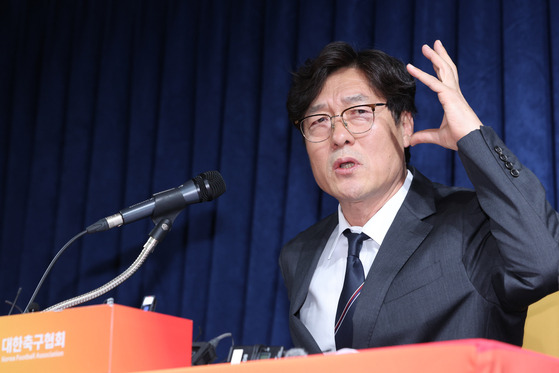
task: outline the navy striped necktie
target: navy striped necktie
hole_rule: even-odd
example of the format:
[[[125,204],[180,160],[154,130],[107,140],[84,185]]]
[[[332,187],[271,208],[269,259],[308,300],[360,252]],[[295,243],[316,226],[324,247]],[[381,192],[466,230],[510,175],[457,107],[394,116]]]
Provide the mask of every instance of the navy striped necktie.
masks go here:
[[[352,233],[348,228],[342,233],[348,238],[348,255],[344,283],[339,301],[336,315],[335,332],[336,348],[340,349],[345,347],[352,348],[353,332],[353,320],[354,305],[359,295],[365,280],[364,270],[361,262],[359,258],[359,254],[362,247],[363,241],[369,238],[365,233]]]

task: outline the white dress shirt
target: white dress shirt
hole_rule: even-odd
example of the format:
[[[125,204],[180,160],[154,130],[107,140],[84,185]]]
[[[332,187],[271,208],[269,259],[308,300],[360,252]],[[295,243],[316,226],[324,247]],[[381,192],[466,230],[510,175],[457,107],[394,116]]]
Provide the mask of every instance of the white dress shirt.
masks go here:
[[[413,177],[409,169],[404,184],[396,193],[363,227],[350,226],[344,216],[340,206],[338,206],[338,226],[333,231],[322,253],[310,284],[309,292],[300,312],[300,317],[303,323],[311,333],[323,352],[335,351],[334,326],[338,302],[344,281],[348,249],[348,242],[342,232],[349,227],[353,233],[365,232],[371,239],[365,240],[359,256],[363,266],[366,277],[385,236],[404,200],[411,184]]]

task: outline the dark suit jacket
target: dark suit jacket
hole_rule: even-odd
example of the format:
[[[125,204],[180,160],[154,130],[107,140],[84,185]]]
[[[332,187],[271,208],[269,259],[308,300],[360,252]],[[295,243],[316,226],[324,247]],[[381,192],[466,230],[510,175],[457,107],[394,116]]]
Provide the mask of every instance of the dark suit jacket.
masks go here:
[[[519,162],[490,128],[484,127],[459,141],[459,154],[476,191],[434,184],[413,168],[414,178],[408,194],[380,248],[355,307],[353,348],[363,348],[466,338],[486,338],[521,345],[527,306],[558,288],[559,251],[558,215],[545,199],[545,191],[535,176]],[[280,256],[280,265],[290,301],[289,324],[294,344],[312,353],[320,353],[319,347],[299,317],[299,311],[306,298],[312,276],[324,247],[337,222],[337,214],[333,214],[301,233],[283,247]]]

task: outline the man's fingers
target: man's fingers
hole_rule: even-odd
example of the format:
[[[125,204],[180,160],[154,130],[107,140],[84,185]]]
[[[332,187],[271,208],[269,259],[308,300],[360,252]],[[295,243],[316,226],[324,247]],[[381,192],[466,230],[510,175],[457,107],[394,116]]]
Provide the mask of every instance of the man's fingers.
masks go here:
[[[414,77],[421,81],[421,82],[427,86],[436,93],[440,93],[444,87],[442,85],[441,81],[433,76],[425,72],[411,64],[408,64],[407,67],[408,72]]]
[[[456,81],[458,82],[458,79],[457,68],[454,62],[451,58],[446,49],[440,40],[436,40],[434,44],[434,51],[444,60],[446,64],[450,67]]]
[[[439,137],[438,133],[439,129],[426,129],[413,133],[410,139],[410,144],[413,146],[424,143],[438,144]]]
[[[445,135],[441,136],[442,134],[442,129],[437,129],[433,128],[423,130],[413,133],[410,139],[410,145],[414,146],[418,144],[425,144],[423,143],[435,144],[448,149],[457,150],[456,142],[449,141],[445,140]]]
[[[434,45],[434,49],[427,45],[426,44],[422,46],[422,52],[424,56],[432,62],[435,71],[440,81],[452,87],[456,87],[458,83],[458,79],[457,70],[455,65],[441,42],[437,40]]]

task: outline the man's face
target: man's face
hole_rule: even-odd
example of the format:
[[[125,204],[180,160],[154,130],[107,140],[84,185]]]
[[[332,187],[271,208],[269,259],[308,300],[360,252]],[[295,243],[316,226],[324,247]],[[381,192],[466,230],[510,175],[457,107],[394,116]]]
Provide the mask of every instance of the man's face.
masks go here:
[[[340,203],[344,212],[353,205],[358,204],[374,214],[401,186],[405,178],[405,170],[404,147],[409,146],[409,138],[413,131],[413,119],[409,113],[403,113],[399,125],[395,123],[390,111],[386,106],[378,106],[375,111],[375,121],[370,131],[356,136],[347,131],[339,117],[334,118],[335,127],[330,138],[320,143],[313,143],[306,141],[306,147],[314,176],[320,188],[337,199]],[[370,86],[364,74],[359,70],[352,68],[345,68],[334,73],[328,77],[322,90],[310,106],[306,115],[325,113],[331,116],[338,115],[348,107],[363,104],[384,103],[385,99],[376,95]]]

